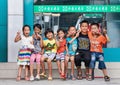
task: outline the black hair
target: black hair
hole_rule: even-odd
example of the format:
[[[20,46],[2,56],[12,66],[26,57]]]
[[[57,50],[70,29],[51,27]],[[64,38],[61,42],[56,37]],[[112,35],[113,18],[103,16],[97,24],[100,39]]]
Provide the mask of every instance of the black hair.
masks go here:
[[[33,29],[34,31],[35,27],[36,27],[40,29],[41,31],[42,29],[42,28],[40,24],[34,24]]]
[[[53,30],[50,28],[46,29],[46,30],[44,34],[45,36],[46,38],[46,36],[50,31],[53,35],[54,34]]]
[[[71,27],[76,27],[72,25],[68,27],[68,31],[69,31]]]
[[[58,34],[61,30],[64,34],[65,32],[65,30],[64,30],[60,28],[60,29],[57,30],[57,32]]]
[[[84,24],[82,23],[87,23],[89,26],[89,22],[86,20],[84,20],[80,22],[80,25]]]
[[[30,31],[31,29],[29,25],[25,25],[22,27],[22,31],[24,31],[25,27],[28,27]]]
[[[91,23],[91,27],[92,25],[96,25],[99,29],[99,24],[97,23]]]

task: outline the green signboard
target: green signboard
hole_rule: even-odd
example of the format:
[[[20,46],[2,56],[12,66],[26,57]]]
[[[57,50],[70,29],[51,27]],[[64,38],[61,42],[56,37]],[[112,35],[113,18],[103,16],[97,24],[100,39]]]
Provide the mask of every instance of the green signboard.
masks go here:
[[[43,12],[120,12],[120,5],[34,5],[34,13]]]

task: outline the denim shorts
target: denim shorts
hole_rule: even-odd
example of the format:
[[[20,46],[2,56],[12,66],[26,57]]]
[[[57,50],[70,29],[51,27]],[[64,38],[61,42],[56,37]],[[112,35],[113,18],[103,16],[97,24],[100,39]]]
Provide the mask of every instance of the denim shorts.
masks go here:
[[[106,69],[106,66],[104,62],[104,54],[103,53],[95,52],[91,52],[91,57],[90,68],[93,68],[94,70],[95,66],[97,60],[99,63],[98,68],[101,69]]]

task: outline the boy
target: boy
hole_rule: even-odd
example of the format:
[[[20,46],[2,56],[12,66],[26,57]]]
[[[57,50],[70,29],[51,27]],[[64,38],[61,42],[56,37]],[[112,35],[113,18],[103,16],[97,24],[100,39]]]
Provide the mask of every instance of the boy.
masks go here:
[[[105,36],[102,35],[99,31],[99,24],[97,23],[92,23],[91,26],[91,32],[89,32],[90,44],[91,58],[90,67],[89,72],[89,76],[88,80],[92,80],[92,75],[91,77],[92,71],[92,69],[96,68],[95,67],[95,63],[97,59],[99,62],[99,67],[97,68],[101,69],[104,75],[105,82],[106,81],[110,81],[110,78],[107,74],[106,67],[104,61],[104,57],[102,47],[103,43],[104,45],[105,43],[110,41],[108,37],[105,29],[104,28],[103,32]]]

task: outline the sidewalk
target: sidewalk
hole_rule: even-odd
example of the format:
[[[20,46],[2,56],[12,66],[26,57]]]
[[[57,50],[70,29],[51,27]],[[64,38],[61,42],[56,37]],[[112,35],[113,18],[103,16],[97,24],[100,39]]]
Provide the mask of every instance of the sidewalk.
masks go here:
[[[22,81],[17,81],[14,79],[0,79],[0,85],[120,85],[120,79],[116,79],[114,78],[113,80],[112,78],[110,82],[106,82],[101,78],[96,78],[96,79],[92,81],[88,81],[85,79],[81,80],[77,80],[71,81],[73,80],[68,80],[64,81],[59,79],[55,79],[52,81],[45,80],[33,81],[28,81],[20,80]]]

